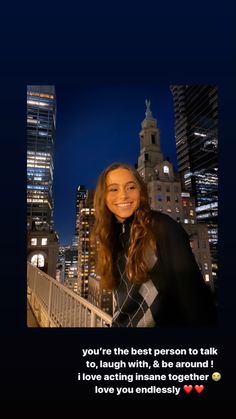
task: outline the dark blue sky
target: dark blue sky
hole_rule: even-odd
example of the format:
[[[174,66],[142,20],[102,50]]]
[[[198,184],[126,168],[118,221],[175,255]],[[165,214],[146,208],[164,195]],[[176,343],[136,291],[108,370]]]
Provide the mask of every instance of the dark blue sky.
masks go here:
[[[125,162],[134,165],[137,161],[139,153],[139,133],[142,121],[145,117],[145,98],[151,99],[151,107],[153,116],[157,119],[161,134],[161,147],[165,157],[169,157],[176,166],[173,99],[168,85],[164,86],[121,86],[117,85],[109,86],[91,87],[70,85],[56,85],[57,107],[57,125],[55,145],[54,195],[55,203],[55,210],[54,214],[55,228],[59,235],[61,245],[70,244],[74,235],[75,223],[75,203],[76,189],[79,184],[83,184],[88,188],[94,188],[100,173],[107,166],[116,161]]]

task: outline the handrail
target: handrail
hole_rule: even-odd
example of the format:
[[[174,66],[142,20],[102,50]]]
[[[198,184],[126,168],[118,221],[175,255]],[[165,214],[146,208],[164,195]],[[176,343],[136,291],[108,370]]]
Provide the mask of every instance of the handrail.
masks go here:
[[[75,293],[38,268],[27,262],[27,273],[28,295],[28,299],[33,311],[37,316],[37,310],[41,309],[47,320],[45,326],[45,322],[41,322],[41,327],[109,327],[111,324],[112,317],[85,299]]]

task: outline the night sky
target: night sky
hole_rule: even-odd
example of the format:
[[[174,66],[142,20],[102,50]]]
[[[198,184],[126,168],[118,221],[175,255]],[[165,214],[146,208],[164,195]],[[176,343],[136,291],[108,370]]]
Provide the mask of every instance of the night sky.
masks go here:
[[[77,185],[81,184],[88,188],[95,188],[98,177],[103,169],[114,162],[125,162],[133,165],[137,162],[140,149],[139,138],[139,133],[141,129],[141,123],[145,117],[145,99],[151,99],[151,108],[153,117],[157,119],[158,126],[160,129],[161,147],[164,157],[169,157],[176,168],[176,164],[173,99],[168,85],[164,86],[106,86],[92,87],[69,85],[56,85],[57,109],[57,122],[55,146],[54,171],[54,199],[55,203],[54,220],[54,227],[59,235],[59,240],[62,245],[71,244],[73,238],[75,226],[75,201]]]

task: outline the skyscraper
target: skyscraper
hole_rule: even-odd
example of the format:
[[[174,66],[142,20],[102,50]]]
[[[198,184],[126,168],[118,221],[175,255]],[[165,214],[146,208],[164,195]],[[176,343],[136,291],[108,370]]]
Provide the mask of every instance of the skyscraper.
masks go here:
[[[53,161],[53,152],[55,136],[56,122],[56,103],[55,90],[54,86],[34,85],[29,85],[27,88],[27,227],[29,231],[34,227],[38,230],[51,230],[53,227],[53,195],[52,191],[54,162]]]
[[[55,136],[56,122],[56,105],[55,90],[54,86],[31,85],[27,87],[27,225],[28,233],[27,258],[30,263],[44,271],[51,276],[56,278],[56,270],[58,251],[58,235],[53,229],[53,195],[52,191],[53,179],[53,152]]]
[[[212,265],[213,275],[217,277],[217,249],[218,235],[217,231],[218,223],[218,171],[217,160],[218,138],[218,92],[216,86],[206,85],[197,86],[183,85],[173,85],[170,87],[174,100],[175,122],[176,145],[178,169],[181,175],[182,187],[194,195],[196,202],[197,223],[202,222],[208,224],[208,231],[212,260]]]
[[[73,242],[73,246],[76,247],[78,246],[79,235],[80,223],[81,211],[80,213],[81,206],[86,198],[87,194],[87,190],[86,190],[84,185],[80,185],[77,187],[76,196],[76,210],[75,229],[75,234]]]
[[[95,211],[93,206],[94,190],[86,190],[86,199],[82,199],[80,202],[80,208],[79,223],[78,227],[79,229],[78,233],[79,237],[78,244],[78,293],[84,298],[88,298],[88,286],[89,276],[95,276],[95,253],[94,249],[91,245],[90,240],[92,227],[94,223],[94,211]]]

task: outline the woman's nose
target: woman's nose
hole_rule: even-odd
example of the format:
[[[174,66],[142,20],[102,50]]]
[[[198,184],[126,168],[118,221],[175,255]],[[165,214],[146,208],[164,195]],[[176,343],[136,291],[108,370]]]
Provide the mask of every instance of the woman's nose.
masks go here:
[[[127,197],[128,193],[126,188],[122,188],[120,191],[120,196],[124,198]]]

